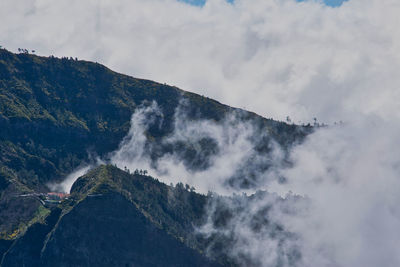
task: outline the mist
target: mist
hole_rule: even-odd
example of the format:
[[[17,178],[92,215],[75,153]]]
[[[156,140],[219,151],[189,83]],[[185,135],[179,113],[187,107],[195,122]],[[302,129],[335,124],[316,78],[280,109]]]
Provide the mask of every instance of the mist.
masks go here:
[[[68,174],[62,182],[58,183],[50,183],[47,185],[49,189],[56,192],[60,192],[69,193],[74,182],[80,177],[86,174],[93,166],[94,165],[86,165],[88,166],[83,166],[79,167],[72,172],[73,173]]]
[[[341,127],[318,130],[303,144],[295,148],[291,155],[294,162],[294,167],[283,171],[283,175],[288,178],[288,183],[284,185],[273,186],[270,190],[290,190],[294,193],[306,196],[311,200],[310,208],[302,217],[284,221],[285,228],[292,232],[299,233],[303,242],[302,251],[304,266],[398,266],[400,262],[399,251],[399,235],[400,214],[398,189],[400,185],[399,172],[400,155],[397,149],[398,143],[399,127],[394,122],[374,119],[366,119],[365,121],[349,124]]]
[[[200,193],[211,191],[228,198],[217,198],[209,204],[207,223],[198,231],[206,236],[217,235],[231,239],[228,254],[242,264],[249,263],[256,266],[345,267],[400,266],[400,210],[399,206],[400,170],[399,140],[400,132],[400,60],[399,56],[400,40],[399,22],[400,2],[392,0],[349,0],[337,9],[325,6],[319,1],[236,0],[233,5],[220,0],[210,0],[201,8],[170,0],[135,1],[19,1],[3,0],[0,5],[0,37],[2,45],[15,51],[19,47],[34,49],[43,54],[76,57],[101,62],[117,71],[178,86],[214,98],[230,105],[252,110],[264,116],[282,120],[289,115],[295,123],[309,122],[314,116],[330,126],[317,128],[301,142],[289,147],[282,147],[267,130],[260,130],[254,122],[241,120],[238,113],[229,114],[220,122],[185,117],[185,102],[176,110],[173,131],[155,146],[148,142],[150,128],[163,127],[162,108],[155,103],[144,104],[132,116],[130,130],[117,151],[112,152],[105,161],[131,169],[144,169],[167,184],[181,182],[191,184]],[[235,211],[233,219],[221,229],[212,223],[219,204]],[[68,191],[74,181],[89,168],[83,167],[73,173],[60,185],[53,185],[52,189]],[[254,227],[254,221],[260,220],[266,223],[264,227]],[[259,143],[266,144],[265,149],[259,149]],[[276,232],[272,226],[285,230]]]
[[[189,118],[186,113],[187,102],[183,99],[175,111],[173,131],[161,140],[155,143],[149,141],[147,137],[149,128],[155,124],[158,128],[162,126],[162,120],[156,119],[162,117],[162,111],[155,101],[150,105],[139,108],[132,116],[130,131],[121,143],[119,149],[111,154],[110,161],[122,169],[126,167],[131,170],[138,169],[146,169],[167,184],[180,182],[189,184],[195,187],[197,191],[205,194],[209,191],[216,192],[220,194],[231,194],[235,192],[252,192],[266,185],[267,181],[277,179],[271,175],[279,165],[283,164],[285,153],[273,138],[269,137],[269,133],[267,128],[258,129],[254,121],[243,121],[239,110],[228,113],[222,121],[218,122],[209,120]],[[265,151],[256,151],[256,147],[262,145]],[[152,156],[153,152],[158,152],[159,156],[155,160]]]
[[[150,174],[167,184],[186,183],[195,187],[197,192],[205,194],[211,191],[222,197],[213,197],[207,210],[207,223],[197,230],[206,237],[214,236],[230,240],[225,253],[241,265],[266,266],[353,266],[398,266],[400,262],[398,250],[400,243],[400,213],[398,188],[400,188],[400,153],[397,149],[400,127],[393,122],[377,117],[357,118],[357,121],[324,127],[318,127],[301,142],[285,148],[271,138],[266,139],[270,134],[267,130],[261,135],[253,121],[242,121],[240,114],[230,113],[220,122],[201,119],[189,119],[185,114],[185,101],[181,102],[174,115],[174,130],[161,141],[161,147],[166,145],[187,144],[195,150],[195,166],[182,153],[182,148],[171,150],[155,159],[151,157],[153,151],[160,148],[148,141],[150,127],[162,127],[163,121],[162,109],[154,102],[143,105],[132,115],[130,131],[121,143],[119,149],[111,153],[109,161],[122,169],[146,169]],[[214,217],[219,216],[217,206],[233,211],[233,216],[223,227],[213,224]],[[69,176],[63,186],[70,187],[74,179],[84,172],[86,168]],[[270,148],[262,153],[256,149],[258,142],[266,142]],[[213,146],[212,152],[200,145],[202,139]],[[211,246],[208,253],[213,254]]]

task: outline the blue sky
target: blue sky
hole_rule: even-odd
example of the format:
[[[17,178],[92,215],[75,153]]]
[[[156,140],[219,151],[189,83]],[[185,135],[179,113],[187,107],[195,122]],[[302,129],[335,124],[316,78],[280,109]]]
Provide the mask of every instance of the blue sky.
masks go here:
[[[348,0],[323,0],[323,2],[329,6],[331,6],[335,7],[339,6],[344,2]],[[296,0],[300,2],[305,1],[303,0]]]
[[[323,0],[328,6],[332,6],[335,7],[340,6],[344,1],[348,1],[346,0]],[[181,1],[189,3],[193,5],[201,6],[204,5],[204,4],[206,0],[181,0]],[[229,2],[233,2],[235,0],[226,0]],[[308,1],[306,0],[296,0],[300,2],[304,1]]]

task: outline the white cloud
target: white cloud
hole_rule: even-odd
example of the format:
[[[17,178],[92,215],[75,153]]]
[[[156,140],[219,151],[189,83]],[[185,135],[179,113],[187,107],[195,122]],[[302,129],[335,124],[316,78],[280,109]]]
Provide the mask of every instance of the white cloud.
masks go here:
[[[129,74],[171,84],[218,99],[226,103],[255,111],[265,116],[282,119],[289,115],[297,121],[309,121],[315,116],[329,124],[336,120],[348,120],[352,116],[375,114],[379,116],[399,118],[399,56],[400,34],[397,30],[400,2],[391,0],[353,0],[346,2],[339,8],[332,8],[313,2],[298,3],[291,0],[239,0],[233,5],[221,0],[209,0],[203,8],[191,6],[174,0],[134,0],[50,1],[46,0],[22,1],[3,0],[0,6],[0,39],[2,45],[14,50],[18,47],[34,49],[43,55],[73,56],[101,62],[118,71]]]
[[[400,236],[397,230],[400,225],[400,209],[397,204],[400,200],[398,189],[400,185],[400,155],[397,149],[398,143],[396,136],[400,133],[399,125],[370,120],[361,124],[344,125],[333,129],[326,129],[318,131],[306,142],[293,151],[292,156],[294,167],[283,171],[283,175],[288,178],[289,183],[283,186],[287,190],[309,197],[312,201],[310,208],[301,218],[291,218],[282,220],[286,229],[300,234],[302,238],[302,251],[304,266],[339,266],[344,267],[357,266],[398,266],[400,262],[398,251]],[[270,188],[277,191],[282,190],[282,185]]]
[[[400,153],[397,148],[399,143],[397,138],[400,134],[400,128],[398,123],[375,117],[368,117],[351,124],[347,123],[332,127],[320,129],[291,151],[292,166],[279,168],[282,160],[281,150],[276,147],[272,156],[256,154],[252,137],[262,138],[250,122],[244,123],[237,120],[235,116],[229,116],[219,124],[209,121],[194,121],[185,119],[185,113],[178,109],[176,115],[175,131],[162,142],[172,144],[176,141],[181,141],[187,144],[196,144],[201,138],[209,137],[215,140],[218,153],[210,157],[213,164],[202,170],[190,170],[182,157],[175,153],[166,154],[158,160],[157,169],[151,162],[146,145],[145,130],[159,112],[154,102],[151,106],[137,110],[133,116],[131,130],[119,149],[112,157],[112,162],[122,168],[126,166],[132,170],[136,168],[146,168],[154,175],[167,183],[183,182],[193,185],[203,193],[210,190],[223,194],[238,192],[237,188],[228,186],[227,181],[238,172],[244,176],[239,179],[246,179],[249,172],[266,163],[266,157],[274,165],[273,169],[256,172],[256,182],[251,190],[266,189],[270,192],[282,195],[287,200],[282,200],[274,194],[261,195],[252,201],[244,198],[222,200],[234,211],[233,217],[226,227],[214,227],[210,221],[216,211],[211,204],[209,211],[209,222],[199,230],[206,234],[219,234],[233,239],[234,246],[230,247],[229,254],[244,265],[250,260],[257,266],[322,266],[351,267],[398,266],[400,262],[398,251],[400,236],[397,230],[400,226],[400,213],[398,188],[400,188]],[[276,223],[295,236],[277,231],[272,225]],[[254,226],[260,219],[266,222],[266,226],[255,230]],[[286,177],[287,183],[278,183],[277,177]],[[293,255],[301,255],[301,257],[293,263]],[[267,206],[269,211],[263,214]]]
[[[74,182],[80,177],[86,174],[93,166],[87,165],[89,166],[82,166],[78,168],[71,173],[60,183],[49,183],[48,186],[52,191],[69,193]]]
[[[101,1],[1,0],[0,5],[0,44],[14,50],[19,47],[34,49],[45,55],[72,56],[101,62],[117,71],[170,84],[215,98],[230,105],[245,107],[267,117],[283,119],[288,115],[296,121],[310,121],[315,116],[321,121],[330,123],[341,120],[349,123],[319,131],[292,152],[294,167],[279,171],[289,180],[287,185],[268,183],[269,190],[283,194],[291,190],[296,194],[307,195],[313,203],[305,210],[299,209],[299,216],[286,216],[278,212],[274,219],[282,222],[286,228],[300,235],[304,266],[338,266],[342,267],[375,266],[399,266],[400,214],[398,193],[400,172],[399,167],[398,137],[400,133],[400,37],[399,24],[400,2],[395,0],[350,0],[338,8],[332,8],[313,2],[297,3],[291,0],[236,0],[234,6],[222,0],[209,0],[203,8],[195,7],[172,0],[105,0]],[[162,162],[171,175],[164,178],[176,177],[188,182],[198,183],[203,191],[213,187],[223,192],[220,182],[230,175],[231,167],[241,160],[252,148],[246,139],[247,131],[239,127],[238,138],[215,159],[221,168],[211,168],[203,182],[199,182],[204,173],[194,173],[192,182],[181,175],[187,173],[183,163],[171,158],[164,158]],[[233,225],[239,241],[255,244],[246,248],[251,257],[265,257],[264,265],[275,260],[273,252],[263,254],[262,247],[275,248],[268,238],[263,239],[249,232],[246,224]],[[212,135],[221,141],[221,128],[209,122],[202,122],[200,135]],[[176,133],[181,138],[187,138],[194,126],[187,124]],[[140,138],[124,144],[139,146]],[[142,137],[142,133],[132,130],[130,136]],[[133,117],[133,123],[140,123],[139,117]],[[238,214],[238,218],[246,218],[246,214]],[[257,205],[248,210],[257,210]],[[224,131],[234,130],[228,127]]]
[[[240,185],[245,179],[250,180],[252,185],[247,189],[251,192],[264,185],[268,179],[275,179],[268,175],[272,168],[281,165],[284,155],[273,140],[269,139],[266,129],[261,133],[257,131],[251,122],[243,122],[238,119],[238,114],[228,114],[224,120],[218,123],[213,121],[203,120],[193,120],[186,117],[184,100],[175,112],[174,121],[174,131],[156,144],[148,142],[146,132],[151,125],[160,122],[155,118],[160,117],[161,111],[155,102],[148,106],[143,106],[135,111],[132,117],[130,131],[121,143],[119,149],[110,155],[111,162],[122,169],[126,167],[132,171],[136,169],[147,169],[153,175],[168,184],[181,182],[190,184],[196,188],[198,192],[205,194],[209,191],[217,192],[221,194],[229,194],[243,190]],[[271,140],[269,144],[264,141],[263,145],[269,145],[272,152],[256,152],[255,148],[262,140]],[[152,160],[153,150],[163,151],[159,158]],[[272,164],[274,165],[269,169],[265,169]],[[184,143],[184,147],[179,145]],[[226,184],[230,181],[230,185]]]

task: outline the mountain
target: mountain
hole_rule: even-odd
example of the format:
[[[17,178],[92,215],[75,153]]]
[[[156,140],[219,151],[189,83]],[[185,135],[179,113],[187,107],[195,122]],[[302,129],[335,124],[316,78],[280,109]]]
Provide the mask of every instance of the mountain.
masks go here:
[[[182,98],[188,101],[186,113],[189,118],[201,118],[221,121],[229,111],[237,110],[208,98],[184,91],[172,86],[135,78],[113,72],[100,64],[65,58],[43,57],[27,54],[14,54],[0,48],[0,130],[0,161],[2,165],[17,172],[18,179],[27,185],[39,187],[46,182],[63,177],[88,158],[88,151],[101,156],[115,149],[129,130],[131,114],[144,102],[156,101],[162,110],[163,116],[163,126],[158,129],[150,129],[149,134],[156,140],[172,130],[174,113]],[[266,128],[279,143],[291,143],[305,133],[297,131],[300,127],[262,118],[253,113],[243,111],[243,119],[255,119],[261,126]],[[0,185],[4,186],[4,176],[10,176],[4,169]]]
[[[23,237],[17,240],[5,254],[2,261],[2,266],[186,266],[189,262],[193,266],[220,266],[209,260],[197,250],[190,246],[189,234],[193,231],[192,222],[199,222],[205,202],[205,197],[194,193],[167,186],[149,177],[129,174],[112,166],[100,166],[79,179],[74,185],[70,199],[65,202],[61,208],[53,208],[45,222],[39,222],[31,226]]]
[[[235,242],[230,235],[226,236],[216,233],[210,236],[202,234],[201,227],[208,219],[216,227],[222,229],[234,220],[234,214],[254,200],[256,202],[265,197],[266,192],[259,192],[250,196],[221,197],[213,195],[201,195],[182,185],[168,186],[151,177],[137,173],[132,174],[111,165],[101,165],[78,179],[74,184],[68,199],[57,205],[46,206],[48,212],[46,217],[29,226],[25,234],[8,245],[4,251],[0,266],[189,266],[259,266],[250,259],[232,257],[230,250]],[[265,220],[269,207],[265,208],[262,214],[258,214],[250,220],[255,230],[262,234],[262,228],[268,228],[268,233],[273,234],[276,240],[283,243],[292,237],[281,226]],[[215,205],[213,215],[208,214],[209,205]],[[298,251],[294,250],[289,252],[295,257]],[[227,206],[227,202],[237,203]],[[289,250],[285,247],[285,254]],[[284,200],[277,197],[278,201]]]
[[[162,114],[157,127],[149,127],[146,132],[146,148],[153,165],[166,154],[175,152],[189,169],[197,170],[207,167],[198,154],[209,156],[215,153],[211,140],[201,140],[196,144],[182,143],[165,144],[164,140],[174,131],[176,110],[184,104],[184,115],[191,121],[209,120],[221,125],[227,115],[234,113],[239,120],[252,123],[256,129],[255,135],[268,136],[256,140],[255,149],[260,155],[267,157],[270,151],[270,143],[275,142],[285,150],[292,145],[301,141],[312,131],[312,127],[292,125],[264,118],[256,114],[224,105],[214,100],[171,86],[116,73],[97,63],[68,58],[43,57],[25,53],[15,54],[0,48],[0,255],[4,255],[3,266],[24,265],[28,266],[43,265],[54,266],[54,262],[65,262],[65,266],[109,265],[158,265],[165,263],[172,265],[184,265],[191,259],[200,266],[216,264],[210,260],[218,259],[219,263],[225,264],[230,261],[223,255],[205,258],[204,250],[208,248],[210,241],[190,235],[194,226],[202,223],[207,197],[188,191],[181,185],[170,187],[141,175],[132,175],[111,166],[101,166],[81,178],[73,185],[71,199],[53,207],[43,205],[41,194],[48,192],[47,183],[61,181],[76,168],[92,162],[95,157],[102,158],[106,163],[111,152],[116,150],[130,128],[132,114],[144,105],[156,102]],[[101,255],[88,259],[86,252],[107,251],[109,262]],[[250,176],[238,186],[250,186],[253,178]],[[131,254],[122,252],[128,247],[134,248]],[[143,256],[141,263],[138,254]]]
[[[28,185],[40,187],[43,183],[63,177],[88,158],[88,151],[101,156],[116,149],[129,128],[130,118],[135,109],[144,101],[155,101],[162,107],[165,123],[160,131],[154,131],[150,134],[159,137],[171,130],[172,117],[181,97],[186,96],[200,112],[201,116],[218,120],[231,108],[215,101],[182,91],[177,88],[145,80],[136,79],[113,72],[100,64],[69,59],[48,58],[25,54],[13,54],[5,50],[0,50],[0,126],[1,130],[0,159],[5,167],[16,171],[19,179]]]

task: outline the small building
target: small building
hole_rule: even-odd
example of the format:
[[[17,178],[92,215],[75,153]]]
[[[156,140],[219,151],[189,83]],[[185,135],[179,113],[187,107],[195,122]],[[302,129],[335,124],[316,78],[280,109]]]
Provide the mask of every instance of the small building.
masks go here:
[[[70,194],[55,192],[50,192],[45,195],[46,200],[55,201],[61,201],[65,199],[69,199],[67,198],[71,195]]]

